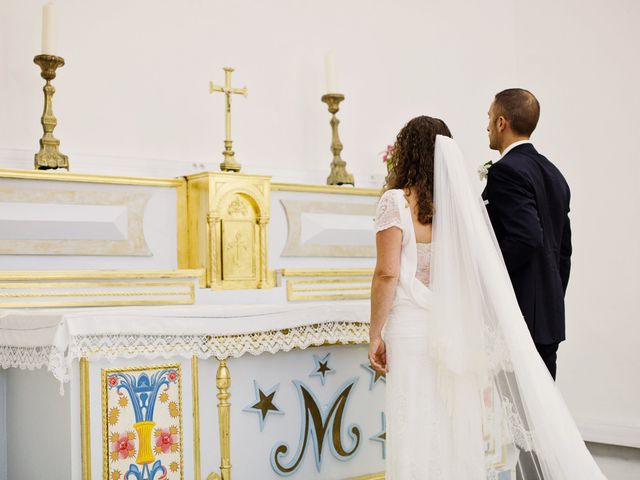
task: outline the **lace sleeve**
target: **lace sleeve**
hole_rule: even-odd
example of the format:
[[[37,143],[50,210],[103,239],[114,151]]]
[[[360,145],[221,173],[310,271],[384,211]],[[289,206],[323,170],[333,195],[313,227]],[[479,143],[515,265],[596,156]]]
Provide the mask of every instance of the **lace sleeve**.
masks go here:
[[[399,208],[393,192],[389,190],[383,194],[378,204],[375,221],[375,233],[393,227],[397,227],[402,229],[402,225]]]

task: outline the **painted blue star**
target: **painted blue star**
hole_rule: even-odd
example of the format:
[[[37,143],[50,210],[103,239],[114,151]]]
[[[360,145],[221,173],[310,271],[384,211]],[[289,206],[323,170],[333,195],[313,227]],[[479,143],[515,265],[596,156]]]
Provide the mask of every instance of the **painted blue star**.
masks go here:
[[[385,459],[386,457],[386,420],[385,413],[381,411],[381,417],[382,427],[381,431],[368,438],[373,441],[380,442],[382,447],[382,458]]]
[[[335,373],[335,370],[334,370],[328,366],[329,360],[331,353],[327,353],[322,359],[317,355],[313,355],[315,363],[314,370],[308,376],[319,376],[322,384],[325,385],[326,375]]]
[[[373,367],[369,364],[361,364],[361,366],[371,373],[371,380],[369,389],[372,390],[379,381],[383,381],[386,385],[386,376],[384,373],[380,373],[373,369]]]
[[[254,379],[254,386],[256,397],[256,402],[244,408],[243,411],[248,412],[253,412],[258,413],[260,421],[260,430],[262,433],[268,413],[279,414],[285,414],[273,402],[280,384],[276,385],[269,390],[263,391]]]

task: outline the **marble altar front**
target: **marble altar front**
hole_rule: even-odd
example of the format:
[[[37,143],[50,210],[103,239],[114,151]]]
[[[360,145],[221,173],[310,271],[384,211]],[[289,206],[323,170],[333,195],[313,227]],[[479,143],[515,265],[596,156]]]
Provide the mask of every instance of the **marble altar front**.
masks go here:
[[[179,179],[141,179],[0,170],[0,224],[14,230],[0,235],[0,384],[0,401],[7,415],[0,420],[0,459],[8,458],[0,479],[96,479],[114,480],[295,478],[302,479],[382,479],[385,453],[384,380],[367,363],[369,285],[374,260],[372,224],[377,192],[371,190],[270,183],[270,178],[240,174],[206,173]]]

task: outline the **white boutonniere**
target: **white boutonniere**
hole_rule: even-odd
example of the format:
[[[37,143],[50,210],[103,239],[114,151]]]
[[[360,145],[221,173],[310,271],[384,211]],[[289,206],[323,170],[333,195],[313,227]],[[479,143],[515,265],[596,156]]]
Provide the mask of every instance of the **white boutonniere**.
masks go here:
[[[488,175],[489,170],[493,163],[492,161],[489,161],[481,165],[478,169],[478,173],[481,181],[486,179]]]

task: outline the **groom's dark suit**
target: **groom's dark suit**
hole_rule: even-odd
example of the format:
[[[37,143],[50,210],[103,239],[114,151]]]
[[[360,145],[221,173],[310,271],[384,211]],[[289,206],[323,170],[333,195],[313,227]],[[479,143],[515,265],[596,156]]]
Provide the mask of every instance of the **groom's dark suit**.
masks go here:
[[[562,174],[551,162],[537,152],[529,142],[515,147],[489,169],[487,184],[483,196],[522,312],[537,348],[551,374],[555,379],[557,346],[565,337],[564,295],[569,278],[572,247],[569,217],[570,190]]]

